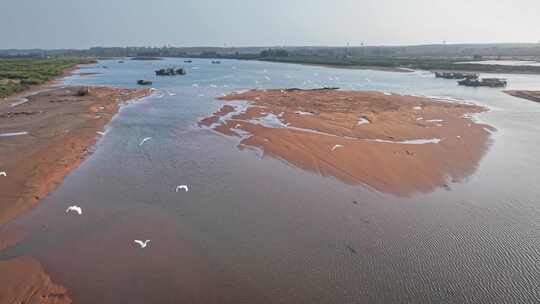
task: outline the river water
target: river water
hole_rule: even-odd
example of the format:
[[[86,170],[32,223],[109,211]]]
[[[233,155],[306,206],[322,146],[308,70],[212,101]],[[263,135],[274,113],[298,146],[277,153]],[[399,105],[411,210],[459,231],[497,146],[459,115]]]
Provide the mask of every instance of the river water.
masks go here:
[[[31,211],[12,224],[21,225],[30,233],[24,241],[0,253],[0,260],[22,255],[35,255],[55,282],[67,287],[76,303],[539,303],[540,296],[540,104],[508,96],[497,89],[459,87],[454,81],[435,78],[432,73],[421,71],[409,73],[339,69],[265,62],[222,60],[220,64],[211,64],[211,60],[197,59],[186,65],[181,58],[159,61],[106,60],[80,71],[101,73],[93,76],[69,76],[64,83],[134,87],[137,79],[151,79],[158,92],[143,100],[123,106],[83,164],[69,175],[61,186]],[[462,181],[451,183],[449,188],[403,197],[374,192],[366,187],[348,185],[330,177],[322,177],[251,150],[238,150],[236,140],[196,126],[197,121],[218,109],[223,104],[214,98],[229,92],[253,88],[316,87],[335,86],[352,90],[372,90],[472,100],[491,109],[476,118],[495,127],[491,146],[472,175]],[[508,78],[509,89],[540,89],[540,77],[529,75],[494,75]],[[156,68],[183,65],[189,73],[185,76],[158,78],[152,74]],[[84,208],[81,216],[64,213],[72,203]],[[141,250],[134,239],[151,239],[149,246]],[[189,192],[175,191],[176,185],[189,185]],[[141,140],[150,137],[142,146]]]

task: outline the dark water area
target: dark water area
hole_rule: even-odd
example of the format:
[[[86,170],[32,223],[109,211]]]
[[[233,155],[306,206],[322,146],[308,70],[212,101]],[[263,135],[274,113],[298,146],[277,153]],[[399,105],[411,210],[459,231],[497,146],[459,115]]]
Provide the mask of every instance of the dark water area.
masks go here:
[[[36,257],[55,281],[67,288],[76,303],[540,303],[540,139],[540,104],[509,96],[496,89],[459,87],[452,81],[437,79],[429,72],[398,73],[362,70],[348,70],[285,64],[223,60],[221,64],[211,64],[211,60],[194,59],[192,64],[184,64],[182,59],[167,59],[162,61],[103,61],[83,71],[102,73],[94,76],[73,76],[66,78],[65,83],[135,87],[136,79],[150,79],[158,91],[146,99],[124,106],[81,166],[70,174],[62,185],[30,212],[9,225],[22,225],[29,234],[24,241],[0,253],[0,260],[27,254]],[[371,90],[472,100],[491,109],[475,118],[496,127],[490,148],[474,172],[463,181],[449,183],[449,188],[402,197],[375,192],[365,187],[348,185],[330,177],[323,177],[294,167],[280,160],[264,156],[258,151],[238,149],[236,140],[197,126],[197,121],[218,109],[223,103],[214,98],[233,91],[253,88],[318,87],[327,85],[353,90]],[[502,75],[509,80],[509,89],[540,89],[540,77],[531,75]],[[189,73],[185,76],[158,78],[152,74],[156,68],[183,65]],[[83,215],[66,214],[65,209],[74,203],[83,208]],[[134,243],[135,239],[151,239],[148,247],[143,249]],[[189,192],[174,190],[181,184],[189,185]],[[153,137],[141,146],[141,139]]]

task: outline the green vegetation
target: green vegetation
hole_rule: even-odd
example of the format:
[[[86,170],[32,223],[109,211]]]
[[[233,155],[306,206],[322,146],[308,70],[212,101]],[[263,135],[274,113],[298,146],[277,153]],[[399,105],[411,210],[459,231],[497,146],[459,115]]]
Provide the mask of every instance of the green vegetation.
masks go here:
[[[86,63],[90,63],[91,61],[84,59],[0,59],[0,98],[6,97],[12,94],[22,91],[32,85],[37,85],[42,84],[61,74],[65,70],[78,64]]]
[[[271,57],[288,57],[289,55],[287,50],[283,49],[268,49],[260,52],[260,57],[264,58]]]

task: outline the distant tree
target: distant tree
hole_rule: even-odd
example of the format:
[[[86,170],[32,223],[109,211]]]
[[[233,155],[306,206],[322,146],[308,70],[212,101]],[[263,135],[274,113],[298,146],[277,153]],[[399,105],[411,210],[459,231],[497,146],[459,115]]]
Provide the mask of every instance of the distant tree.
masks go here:
[[[483,56],[478,54],[474,54],[476,55],[473,55],[473,60],[482,60],[483,58]]]
[[[260,52],[260,57],[288,57],[288,51],[284,49],[268,49]]]

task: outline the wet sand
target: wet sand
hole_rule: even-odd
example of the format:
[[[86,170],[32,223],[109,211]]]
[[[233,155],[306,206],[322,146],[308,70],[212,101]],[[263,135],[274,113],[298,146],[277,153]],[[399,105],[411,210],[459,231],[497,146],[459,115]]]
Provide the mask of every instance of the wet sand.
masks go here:
[[[60,185],[66,175],[78,166],[89,152],[99,134],[118,110],[120,103],[144,97],[151,93],[151,89],[122,89],[106,87],[89,87],[87,96],[79,96],[79,90],[86,90],[84,86],[47,89],[28,96],[26,100],[14,99],[6,99],[0,106],[0,171],[5,171],[7,176],[1,176],[0,191],[2,198],[0,205],[0,224],[3,224],[31,208],[50,192]],[[72,303],[63,286],[55,285],[35,258],[28,256],[24,256],[0,262],[0,303]],[[23,238],[25,233],[19,229],[6,228],[0,234],[0,251],[13,245]]]
[[[526,99],[536,102],[540,102],[540,91],[536,91],[518,90],[508,90],[503,92],[505,92],[505,93],[515,97]]]
[[[0,303],[41,303],[45,304],[62,303],[71,303],[72,301],[65,288],[52,282],[50,277],[44,271],[40,263],[34,258],[27,256],[21,256],[8,261],[0,261],[0,277]]]
[[[0,192],[4,195],[0,207],[0,224],[23,213],[58,186],[66,175],[80,164],[99,134],[117,111],[120,103],[146,96],[151,93],[151,89],[123,89],[104,87],[90,87],[88,96],[77,96],[78,90],[83,87],[66,87],[42,91],[27,97],[28,101],[14,106],[8,100],[0,105],[0,142],[0,171],[6,171],[7,176],[1,176]]]
[[[377,191],[399,195],[409,195],[416,192],[428,192],[440,187],[447,187],[450,182],[457,182],[473,173],[489,144],[491,127],[471,120],[469,114],[483,112],[487,109],[476,105],[380,92],[341,91],[324,89],[316,90],[289,89],[285,90],[253,90],[219,98],[230,103],[209,117],[202,119],[200,125],[209,127],[223,135],[240,137],[240,147],[260,149],[265,154],[284,160],[294,166],[326,176],[330,176],[351,184],[361,184]],[[244,105],[234,101],[248,101]]]
[[[71,299],[67,294],[67,290],[63,287],[53,282],[48,274],[46,274],[40,262],[36,259],[30,256],[20,256],[9,260],[0,261],[0,303],[41,303],[45,304],[62,303],[71,303]],[[22,226],[14,225],[5,225],[0,227],[0,251],[15,245],[27,237],[27,232]]]

